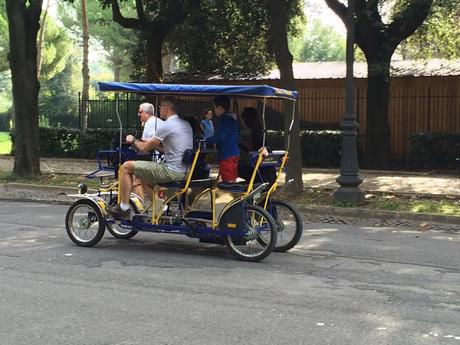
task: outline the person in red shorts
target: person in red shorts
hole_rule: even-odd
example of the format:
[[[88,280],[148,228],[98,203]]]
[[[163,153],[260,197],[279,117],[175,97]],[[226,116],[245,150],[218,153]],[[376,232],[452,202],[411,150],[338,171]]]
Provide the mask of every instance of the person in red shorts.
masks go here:
[[[208,143],[215,144],[217,148],[220,174],[222,182],[227,183],[235,183],[238,176],[238,164],[240,153],[238,145],[239,131],[239,124],[235,113],[230,112],[230,108],[231,102],[228,96],[221,95],[214,98],[215,113],[217,118],[217,121],[214,135],[206,140]]]

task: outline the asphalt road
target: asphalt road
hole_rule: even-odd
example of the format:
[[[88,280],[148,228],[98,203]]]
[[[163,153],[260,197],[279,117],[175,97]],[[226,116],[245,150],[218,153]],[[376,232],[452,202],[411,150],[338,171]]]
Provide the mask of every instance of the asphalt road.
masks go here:
[[[235,260],[223,247],[200,244],[195,240],[175,235],[139,234],[129,241],[117,240],[107,235],[96,248],[81,248],[73,244],[65,233],[64,218],[67,206],[0,201],[0,345],[32,345],[204,344],[374,344],[460,344],[460,233],[384,228],[366,228],[353,226],[320,224],[306,224],[302,241],[290,253],[274,253],[261,263],[248,263]]]

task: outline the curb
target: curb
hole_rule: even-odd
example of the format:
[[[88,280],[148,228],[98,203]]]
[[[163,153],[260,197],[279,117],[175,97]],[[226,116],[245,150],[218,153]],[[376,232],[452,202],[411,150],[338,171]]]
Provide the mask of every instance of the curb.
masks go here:
[[[344,217],[389,220],[408,220],[422,222],[429,222],[460,225],[460,216],[454,216],[431,214],[420,214],[408,212],[375,210],[360,208],[345,208],[326,206],[303,206],[295,205],[302,212],[315,215]],[[47,202],[63,204],[72,204],[77,199],[74,197],[70,197],[69,194],[76,194],[78,190],[74,187],[60,187],[29,184],[13,183],[4,183],[0,185],[0,200],[32,201],[39,202]]]
[[[68,196],[68,194],[76,194],[77,192],[76,188],[68,187],[61,187],[37,185],[31,184],[9,183],[0,184],[0,199],[3,200],[29,201],[57,203],[62,204],[70,204],[75,201],[75,197]]]
[[[342,208],[326,206],[300,206],[299,209],[303,212],[319,215],[332,216],[342,216],[356,218],[369,218],[387,220],[399,220],[403,219],[412,221],[441,223],[459,225],[460,223],[460,216],[455,216],[432,214],[422,214],[407,212],[379,210],[375,210],[360,208]]]

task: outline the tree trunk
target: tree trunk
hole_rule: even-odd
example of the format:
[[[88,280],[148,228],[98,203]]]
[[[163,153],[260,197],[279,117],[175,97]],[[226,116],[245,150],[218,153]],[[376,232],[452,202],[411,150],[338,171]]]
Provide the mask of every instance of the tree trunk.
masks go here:
[[[147,39],[146,51],[147,65],[147,81],[150,82],[157,83],[162,81],[163,74],[162,59],[162,51],[163,39],[155,35],[150,35]]]
[[[86,0],[81,0],[81,9],[82,31],[83,54],[82,69],[83,86],[82,91],[82,104],[81,111],[82,127],[83,129],[87,128],[88,120],[88,104],[87,100],[89,99],[89,85],[90,79],[88,62],[89,50],[89,41],[88,22],[86,8]]]
[[[368,60],[367,103],[366,126],[365,167],[369,169],[389,169],[390,165],[390,133],[388,121],[390,76],[390,58],[382,58],[378,60]]]
[[[115,65],[113,66],[114,72],[114,80],[115,82],[119,82],[120,81],[120,77],[121,67],[119,65]]]
[[[40,175],[38,120],[38,94],[40,86],[37,77],[37,38],[42,4],[42,0],[30,1],[28,5],[16,0],[7,0],[6,4],[9,27],[10,51],[8,58],[12,76],[15,133],[14,150],[15,157],[13,174],[20,177]]]
[[[292,65],[293,61],[293,57],[288,48],[287,29],[287,15],[284,1],[276,0],[268,0],[270,20],[270,38],[277,65],[280,72],[280,77],[281,87],[290,90],[295,90],[296,88]],[[289,159],[287,167],[287,179],[293,178],[295,181],[290,190],[297,192],[301,192],[303,188],[302,173],[302,160],[300,144],[299,121],[299,114],[298,109],[295,109],[294,122],[290,135]],[[285,116],[285,134],[289,129],[290,122],[294,104],[285,102],[284,110]],[[284,139],[288,140],[286,134]]]

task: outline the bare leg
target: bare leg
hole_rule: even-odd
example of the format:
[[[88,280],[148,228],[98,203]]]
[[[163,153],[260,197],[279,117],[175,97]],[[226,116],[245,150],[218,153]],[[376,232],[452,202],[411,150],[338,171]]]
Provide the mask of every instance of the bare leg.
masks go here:
[[[128,161],[124,163],[122,167],[121,178],[119,189],[121,200],[124,204],[129,204],[129,199],[132,188],[133,183],[134,169],[134,162],[132,161]]]
[[[152,201],[153,195],[153,188],[145,182],[141,180],[142,186],[143,191],[146,193],[149,201]]]
[[[144,199],[144,188],[140,179],[134,175],[133,176],[133,190],[143,201]]]

